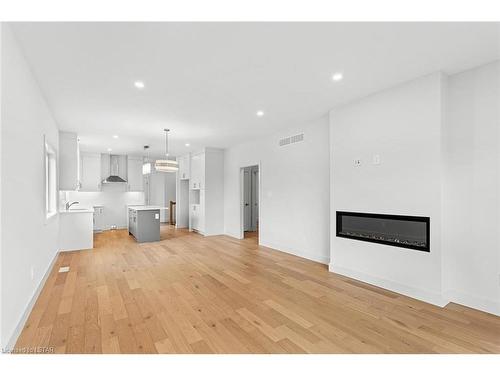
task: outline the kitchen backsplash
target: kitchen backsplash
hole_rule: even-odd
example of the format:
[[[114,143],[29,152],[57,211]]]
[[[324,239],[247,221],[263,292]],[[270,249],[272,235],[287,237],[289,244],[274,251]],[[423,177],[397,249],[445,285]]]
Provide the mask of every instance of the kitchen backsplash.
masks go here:
[[[108,185],[103,185],[101,192],[86,192],[70,191],[60,192],[59,198],[60,200],[60,209],[64,209],[65,203],[68,202],[79,201],[78,205],[72,207],[92,207],[98,205],[104,206],[103,213],[104,228],[108,229],[115,225],[118,228],[127,228],[127,205],[144,205],[145,196],[143,192],[129,192],[125,190],[125,184],[110,184]]]

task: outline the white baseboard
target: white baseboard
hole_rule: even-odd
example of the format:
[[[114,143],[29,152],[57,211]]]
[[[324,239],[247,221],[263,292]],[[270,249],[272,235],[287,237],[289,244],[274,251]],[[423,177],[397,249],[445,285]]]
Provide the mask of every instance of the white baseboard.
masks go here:
[[[456,290],[451,290],[444,293],[444,295],[449,301],[475,309],[499,316],[500,316],[500,303],[492,300],[486,299],[472,295],[468,293],[461,292]]]
[[[230,233],[225,232],[224,235],[225,235],[232,238],[239,240],[244,239],[242,238],[241,238],[239,234],[237,235]]]
[[[320,256],[304,252],[292,250],[272,243],[260,242],[259,245],[273,249],[282,252],[293,255],[313,261],[321,263],[327,265],[329,264],[329,257]],[[223,234],[225,235],[238,240],[243,239],[237,235],[227,232]]]
[[[34,292],[34,293],[26,307],[25,310],[11,336],[7,343],[7,347],[5,349],[10,352],[14,347],[18,339],[35,304],[48,278],[57,259],[60,252],[58,251],[54,256],[47,269],[45,273]]]
[[[258,245],[271,248],[271,249],[290,254],[303,258],[320,263],[327,265],[329,264],[329,257],[309,253],[286,248],[283,247],[275,244],[262,242]]]
[[[441,307],[443,307],[450,301],[442,297],[441,294],[430,292],[388,280],[360,272],[345,268],[336,266],[330,263],[329,268],[330,272],[336,273],[345,276],[371,284],[392,291]]]

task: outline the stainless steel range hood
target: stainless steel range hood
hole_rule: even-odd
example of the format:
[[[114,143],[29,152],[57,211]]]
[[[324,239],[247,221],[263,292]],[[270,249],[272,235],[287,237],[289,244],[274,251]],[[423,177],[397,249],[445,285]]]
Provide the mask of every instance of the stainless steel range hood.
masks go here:
[[[127,182],[124,178],[120,177],[121,173],[120,172],[120,158],[125,158],[125,156],[115,155],[111,155],[109,156],[110,162],[110,169],[109,167],[110,174],[107,178],[102,181],[103,184],[116,183],[125,183]],[[125,165],[124,169],[125,167],[126,169],[126,163],[124,163]]]

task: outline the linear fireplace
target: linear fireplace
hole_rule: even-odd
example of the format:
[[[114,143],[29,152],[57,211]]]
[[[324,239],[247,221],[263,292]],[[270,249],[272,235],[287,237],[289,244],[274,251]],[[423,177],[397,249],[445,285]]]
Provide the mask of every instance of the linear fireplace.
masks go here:
[[[430,218],[428,217],[361,213],[336,211],[336,236],[363,241],[379,243],[394,246],[430,252]]]

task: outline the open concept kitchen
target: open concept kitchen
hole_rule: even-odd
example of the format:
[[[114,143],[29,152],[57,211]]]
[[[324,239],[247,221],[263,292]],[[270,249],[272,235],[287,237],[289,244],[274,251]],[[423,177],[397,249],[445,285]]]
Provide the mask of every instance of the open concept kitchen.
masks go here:
[[[93,249],[94,234],[109,230],[128,229],[129,234],[138,242],[160,241],[160,225],[175,224],[176,173],[166,173],[169,167],[176,172],[176,162],[167,159],[174,167],[161,164],[161,160],[151,161],[147,146],[137,146],[138,152],[134,154],[114,154],[110,147],[107,153],[87,151],[86,146],[77,133],[65,132],[60,131],[59,136],[60,164],[59,181],[59,209],[61,230],[59,236],[60,250],[65,251]],[[167,141],[167,132],[165,131],[165,141]],[[119,140],[117,135],[113,140]]]

